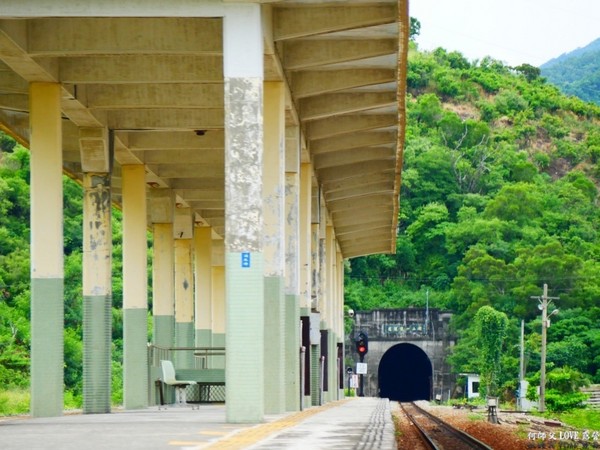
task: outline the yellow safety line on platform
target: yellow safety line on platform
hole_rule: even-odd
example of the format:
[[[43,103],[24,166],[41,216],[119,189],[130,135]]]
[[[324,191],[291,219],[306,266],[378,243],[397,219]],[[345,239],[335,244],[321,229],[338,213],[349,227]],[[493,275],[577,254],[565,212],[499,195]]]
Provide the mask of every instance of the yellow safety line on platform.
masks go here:
[[[204,435],[223,436],[229,434],[229,431],[222,431],[224,432],[218,431],[201,431],[197,434]]]
[[[226,450],[236,450],[246,448],[258,442],[275,433],[294,426],[306,419],[318,413],[333,407],[338,406],[348,401],[348,399],[344,399],[302,411],[282,418],[275,421],[258,425],[231,435],[230,437],[216,441],[207,446],[200,447],[204,449],[216,448]]]

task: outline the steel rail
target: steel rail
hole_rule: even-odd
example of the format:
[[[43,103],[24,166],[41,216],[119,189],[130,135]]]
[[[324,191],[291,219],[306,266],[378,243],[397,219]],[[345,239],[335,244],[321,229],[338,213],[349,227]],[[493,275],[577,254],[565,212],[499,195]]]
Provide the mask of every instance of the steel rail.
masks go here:
[[[491,447],[465,432],[453,426],[415,404],[414,402],[411,402],[409,407],[414,409],[428,420],[436,424],[444,433],[452,435],[464,443],[468,445],[468,447],[461,447],[476,450],[493,450]],[[413,414],[409,412],[403,403],[399,403],[403,412],[416,427],[422,437],[424,442],[430,449],[443,450],[444,447],[439,446],[431,436],[417,421]]]

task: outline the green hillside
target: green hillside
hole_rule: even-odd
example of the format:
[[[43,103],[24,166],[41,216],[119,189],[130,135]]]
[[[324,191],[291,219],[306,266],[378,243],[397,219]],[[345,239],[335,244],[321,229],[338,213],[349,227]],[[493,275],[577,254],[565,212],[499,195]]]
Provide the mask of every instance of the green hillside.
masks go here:
[[[600,38],[585,47],[578,49],[547,62],[540,67],[542,75],[548,79],[548,81],[556,85],[565,93],[569,95],[574,95],[586,101],[593,102],[600,105]]]
[[[356,310],[424,306],[428,291],[430,306],[452,310],[455,314],[454,329],[460,340],[452,360],[455,373],[481,370],[474,315],[487,304],[508,317],[508,330],[502,353],[502,369],[497,383],[509,394],[517,380],[519,323],[525,319],[527,336],[527,373],[534,378],[540,364],[540,319],[535,296],[541,295],[544,282],[560,311],[548,331],[549,405],[560,407],[563,374],[575,381],[581,372],[588,381],[600,382],[600,214],[598,207],[598,188],[600,181],[600,107],[563,94],[539,76],[539,69],[525,65],[514,70],[488,57],[474,64],[455,51],[421,52],[411,48],[408,65],[407,123],[397,248],[395,255],[376,255],[350,260],[346,265],[346,305]],[[29,382],[29,153],[6,136],[0,135],[0,376],[0,387],[25,392]],[[81,200],[81,187],[65,177],[65,382],[71,406],[81,401]],[[114,388],[116,402],[120,399],[120,307],[121,295],[119,211],[115,211],[113,292]],[[0,415],[6,402],[0,394]]]
[[[600,215],[598,208],[598,188],[600,180],[600,107],[566,95],[540,77],[537,68],[526,65],[514,70],[488,57],[473,64],[458,53],[438,49],[430,53],[411,50],[408,65],[408,117],[396,255],[374,255],[351,260],[346,275],[346,305],[355,310],[423,306],[428,292],[430,305],[455,312],[454,328],[460,340],[452,360],[455,373],[481,370],[474,316],[486,304],[507,315],[510,320],[504,347],[500,383],[509,394],[518,377],[518,345],[520,320],[526,320],[528,376],[539,370],[541,321],[537,301],[530,297],[542,295],[542,285],[547,283],[560,313],[552,318],[552,325],[548,330],[548,367],[557,370],[556,377],[568,369],[583,372],[591,381],[600,382]]]

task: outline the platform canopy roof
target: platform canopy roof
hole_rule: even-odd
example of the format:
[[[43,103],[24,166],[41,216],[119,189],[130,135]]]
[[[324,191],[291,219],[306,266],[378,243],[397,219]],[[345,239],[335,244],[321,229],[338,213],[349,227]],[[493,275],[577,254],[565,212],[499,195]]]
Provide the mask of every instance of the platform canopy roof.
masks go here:
[[[202,4],[226,5],[230,2],[133,0],[84,2],[23,0],[3,3],[0,12],[0,128],[27,146],[29,141],[28,82],[60,82],[62,86],[63,154],[65,172],[78,179],[82,179],[81,128],[105,128],[111,131],[114,152],[113,193],[115,203],[119,202],[121,165],[142,163],[146,166],[148,189],[172,189],[179,205],[192,207],[197,224],[209,224],[221,237],[224,232],[224,163],[223,20],[217,17],[201,17]],[[286,138],[291,146],[300,142],[302,162],[313,162],[313,184],[328,210],[327,220],[332,224],[344,258],[395,251],[404,125],[404,104],[406,52],[409,25],[406,0],[380,1],[338,1],[303,0],[255,2],[262,4],[264,31],[264,81],[285,81],[286,90]],[[93,157],[85,164],[93,165]]]

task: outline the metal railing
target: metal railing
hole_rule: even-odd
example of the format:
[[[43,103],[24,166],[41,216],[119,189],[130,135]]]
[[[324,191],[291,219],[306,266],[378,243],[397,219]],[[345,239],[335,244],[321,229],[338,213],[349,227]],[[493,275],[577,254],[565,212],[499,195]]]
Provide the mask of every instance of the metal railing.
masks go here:
[[[148,379],[150,383],[148,396],[150,404],[158,402],[158,392],[163,395],[162,386],[159,386],[162,375],[160,360],[167,360],[175,362],[177,370],[184,372],[197,370],[211,372],[210,368],[225,370],[225,347],[164,347],[148,343]],[[225,402],[225,385],[224,380],[217,380],[211,379],[211,381],[200,381],[195,385],[191,385],[186,388],[186,398],[195,400],[188,402],[196,403]],[[177,361],[185,361],[187,367],[177,367]]]
[[[209,358],[214,357],[218,357],[222,358],[223,364],[223,369],[225,362],[225,347],[163,347],[152,344],[148,344],[148,362],[151,367],[160,367],[160,360],[169,360],[173,361],[177,359],[176,355],[178,356],[182,353],[189,353],[193,358],[194,363],[192,368],[199,369],[207,369],[209,366]]]

